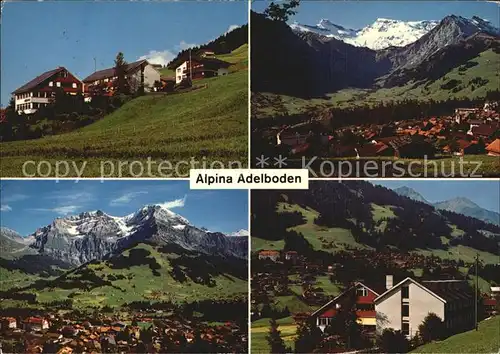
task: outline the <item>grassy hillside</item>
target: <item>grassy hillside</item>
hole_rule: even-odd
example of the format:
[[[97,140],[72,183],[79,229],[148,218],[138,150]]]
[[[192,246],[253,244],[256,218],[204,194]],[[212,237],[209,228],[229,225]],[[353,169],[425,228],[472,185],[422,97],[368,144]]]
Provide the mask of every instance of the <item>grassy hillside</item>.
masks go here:
[[[342,228],[329,228],[318,225],[314,223],[314,219],[320,214],[309,207],[305,208],[296,204],[292,204],[281,202],[276,205],[277,212],[292,212],[299,211],[307,222],[287,229],[302,233],[306,240],[312,245],[313,249],[334,253],[347,248],[370,249],[371,247],[361,243],[356,242],[350,230]],[[487,252],[479,251],[469,247],[461,245],[450,246],[448,250],[434,249],[417,249],[415,252],[428,256],[434,255],[444,259],[449,259],[462,260],[466,262],[473,262],[476,252],[485,264],[496,264],[498,261],[498,256]],[[280,250],[284,248],[285,244],[284,240],[268,240],[252,236],[252,251],[255,252],[262,249],[273,250]],[[371,203],[373,221],[377,222],[385,218],[392,218],[396,217],[393,210],[395,206],[385,205],[379,205]],[[450,237],[457,237],[465,232],[454,225],[449,225],[452,230]],[[383,231],[387,223],[383,220],[377,229]],[[449,242],[449,238],[443,237],[447,243]]]
[[[248,66],[248,44],[244,44],[230,53],[221,55],[216,55],[216,58],[226,61],[234,65],[230,67],[230,71],[235,71],[247,68]],[[160,70],[161,75],[175,77],[175,70],[166,68]]]
[[[263,95],[272,101],[281,100],[283,108],[287,110],[289,114],[295,114],[304,111],[307,107],[324,105],[344,108],[356,106],[378,104],[382,102],[400,101],[406,99],[431,100],[445,100],[451,97],[460,98],[473,98],[484,97],[487,91],[498,89],[499,75],[498,64],[500,60],[500,54],[494,52],[491,49],[481,53],[477,57],[470,60],[465,64],[455,68],[437,80],[424,82],[410,82],[403,86],[390,88],[374,89],[344,89],[337,92],[328,94],[323,98],[309,99],[309,100],[288,96],[263,93]],[[258,118],[263,118],[279,114],[280,108],[276,105],[263,108],[256,111]],[[480,80],[476,78],[484,79],[485,81]]]
[[[101,120],[77,131],[66,134],[27,141],[19,141],[0,144],[0,155],[2,159],[1,176],[22,176],[22,166],[25,161],[49,161],[53,167],[57,160],[71,160],[80,167],[85,163],[84,177],[101,176],[102,166],[106,176],[114,177],[127,176],[138,176],[141,170],[137,163],[130,168],[131,161],[139,161],[143,163],[144,173],[141,177],[150,177],[187,176],[191,157],[198,161],[198,166],[205,162],[209,168],[212,162],[219,161],[227,166],[232,161],[240,161],[245,167],[247,163],[247,121],[248,71],[240,71],[229,75],[205,80],[198,82],[208,86],[191,92],[173,95],[148,95],[134,99]],[[158,171],[158,163],[165,160],[169,161],[172,165],[163,165],[163,171]],[[147,158],[151,158],[151,176],[147,174]],[[68,176],[77,176],[74,168],[69,171]],[[118,161],[125,161],[120,170]],[[28,169],[28,173],[35,173],[34,169]],[[109,160],[109,163],[102,165],[103,160]],[[183,160],[185,164],[175,165]],[[55,174],[52,167],[51,176]]]
[[[177,270],[178,277],[174,276],[174,261],[182,257],[182,253],[164,253],[159,248],[144,244],[140,244],[135,247],[125,251],[120,256],[104,261],[90,263],[70,271],[55,279],[36,282],[24,289],[19,293],[30,294],[35,294],[37,306],[46,306],[53,301],[72,299],[74,308],[84,308],[109,305],[114,308],[133,301],[169,301],[181,303],[207,299],[228,299],[238,296],[244,296],[247,292],[247,281],[230,274],[217,270],[218,266],[207,260],[203,265],[203,275],[207,275],[211,281],[210,285],[199,281],[196,277],[189,277],[189,267],[181,266]],[[8,301],[7,306],[12,306],[12,301]]]
[[[496,316],[496,317],[483,321],[479,325],[479,331],[474,330],[466,332],[450,337],[443,341],[427,344],[419,347],[411,353],[497,353],[500,349],[500,337],[499,333],[500,329],[500,316]]]
[[[269,318],[263,318],[256,321],[252,322],[251,327],[251,353],[269,353],[270,349],[267,341],[265,337],[267,336],[269,329]],[[277,320],[281,334],[281,336],[287,346],[294,347],[294,341],[296,334],[296,330],[297,326],[294,322],[292,317],[287,317]]]

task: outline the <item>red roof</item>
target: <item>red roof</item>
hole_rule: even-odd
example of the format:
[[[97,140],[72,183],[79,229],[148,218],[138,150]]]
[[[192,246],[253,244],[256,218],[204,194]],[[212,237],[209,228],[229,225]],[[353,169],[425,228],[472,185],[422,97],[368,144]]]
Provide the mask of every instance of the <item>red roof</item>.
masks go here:
[[[457,143],[460,149],[465,149],[472,145],[472,142],[465,140],[461,139],[457,141]]]
[[[378,143],[374,144],[367,144],[359,148],[358,151],[359,155],[367,157],[374,156],[381,153],[389,147],[385,144],[381,142]]]
[[[498,128],[498,127],[494,125],[482,124],[480,125],[472,128],[472,133],[475,134],[485,136],[489,136],[493,134]]]
[[[279,254],[279,251],[271,250],[263,250],[258,253],[261,255],[275,255]]]
[[[496,306],[497,302],[496,299],[493,298],[483,299],[483,304],[489,306]]]
[[[487,146],[486,149],[487,151],[495,153],[500,154],[500,139],[497,138],[497,139]]]
[[[22,322],[26,323],[30,323],[43,324],[44,321],[46,321],[42,318],[36,317],[29,317]]]

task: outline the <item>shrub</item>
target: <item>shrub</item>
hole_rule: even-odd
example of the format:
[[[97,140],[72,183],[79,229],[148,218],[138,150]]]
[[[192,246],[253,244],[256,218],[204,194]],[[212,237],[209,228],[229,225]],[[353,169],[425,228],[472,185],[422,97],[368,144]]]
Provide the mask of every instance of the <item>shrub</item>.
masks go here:
[[[385,329],[381,335],[377,337],[377,344],[383,353],[407,353],[409,350],[409,343],[405,335],[400,331],[396,331],[392,329]]]
[[[418,331],[420,335],[420,338],[424,344],[435,340],[440,340],[446,337],[446,329],[444,323],[439,316],[433,313],[429,313],[425,318],[422,324],[419,326]]]

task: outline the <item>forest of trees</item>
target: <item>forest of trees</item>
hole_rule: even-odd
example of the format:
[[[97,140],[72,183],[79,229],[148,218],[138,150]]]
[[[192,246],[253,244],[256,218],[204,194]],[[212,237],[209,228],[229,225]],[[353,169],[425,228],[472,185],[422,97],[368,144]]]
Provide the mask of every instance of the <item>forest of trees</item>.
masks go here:
[[[305,251],[310,249],[302,235],[285,229],[306,222],[296,213],[285,212],[279,213],[276,209],[277,203],[285,200],[284,193],[288,202],[316,210],[320,215],[313,221],[320,226],[345,228],[350,230],[357,242],[369,245],[377,249],[382,249],[389,245],[394,246],[403,251],[418,249],[447,249],[448,245],[442,242],[441,236],[450,238],[450,246],[460,244],[494,254],[498,254],[498,243],[500,239],[500,227],[473,218],[447,211],[436,212],[433,206],[404,197],[387,188],[362,181],[347,181],[342,182],[332,181],[310,181],[309,191],[265,191],[267,192],[256,191],[252,192],[252,236],[272,240],[285,239],[288,249]],[[385,218],[377,223],[374,222],[371,203],[389,206],[396,217]],[[450,224],[454,224],[464,231],[464,236],[452,237]],[[382,221],[386,224],[383,230],[378,227]],[[488,231],[494,235],[486,235],[478,230]]]
[[[175,58],[170,61],[166,66],[170,69],[175,69],[181,63],[189,58],[189,50],[192,56],[196,56],[201,49],[209,49],[215,52],[215,54],[227,54],[245,44],[248,43],[248,25],[245,25],[238,27],[231,31],[220,36],[216,39],[206,44],[182,50],[177,54]]]

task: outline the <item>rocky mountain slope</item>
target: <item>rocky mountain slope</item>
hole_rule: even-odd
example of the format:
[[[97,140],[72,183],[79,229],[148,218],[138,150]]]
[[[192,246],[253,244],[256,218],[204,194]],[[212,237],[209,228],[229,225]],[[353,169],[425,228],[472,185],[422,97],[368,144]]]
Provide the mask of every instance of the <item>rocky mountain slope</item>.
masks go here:
[[[256,92],[268,92],[305,97],[316,97],[345,88],[387,88],[404,85],[410,82],[435,80],[483,52],[491,49],[500,54],[500,31],[487,22],[476,17],[469,19],[453,15],[446,17],[415,41],[400,47],[392,46],[377,50],[350,44],[345,38],[353,35],[353,31],[334,26],[337,32],[341,31],[344,38],[330,34],[324,35],[311,30],[294,29],[283,23],[265,19],[263,15],[252,12],[252,90]],[[328,26],[323,22],[323,28]]]
[[[176,245],[188,251],[195,251],[209,255],[226,257],[247,258],[247,237],[233,236],[227,236],[218,232],[209,232],[198,228],[181,216],[167,209],[161,205],[147,205],[136,212],[123,217],[117,217],[109,215],[99,210],[56,219],[49,225],[40,228],[34,233],[25,239],[8,231],[2,232],[2,237],[20,245],[28,246],[34,253],[44,255],[56,260],[76,266],[95,260],[100,260],[109,255],[116,254],[137,243],[144,242],[161,246],[168,245]]]
[[[435,27],[440,22],[436,21],[402,21],[382,18],[378,18],[373,24],[368,25],[361,29],[350,29],[333,23],[327,19],[321,19],[317,25],[307,25],[295,22],[289,26],[296,31],[311,32],[328,37],[338,39],[355,46],[365,47],[376,50],[392,47],[401,47],[414,42]]]

